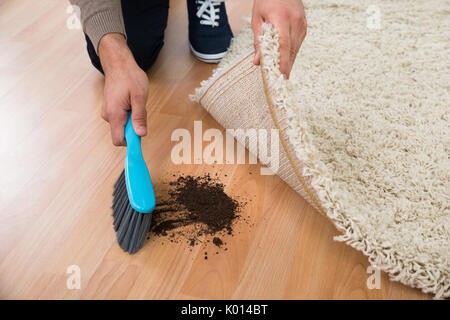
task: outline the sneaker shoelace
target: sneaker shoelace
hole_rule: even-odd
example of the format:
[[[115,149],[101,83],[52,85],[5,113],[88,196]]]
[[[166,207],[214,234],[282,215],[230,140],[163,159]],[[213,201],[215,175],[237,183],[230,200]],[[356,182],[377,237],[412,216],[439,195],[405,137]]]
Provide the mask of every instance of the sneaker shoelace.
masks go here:
[[[219,15],[220,9],[218,6],[226,0],[197,0],[198,7],[197,8],[197,14],[196,12],[197,17],[201,19],[199,23],[205,25],[209,25],[215,27],[219,26],[219,22],[217,21],[220,17]]]

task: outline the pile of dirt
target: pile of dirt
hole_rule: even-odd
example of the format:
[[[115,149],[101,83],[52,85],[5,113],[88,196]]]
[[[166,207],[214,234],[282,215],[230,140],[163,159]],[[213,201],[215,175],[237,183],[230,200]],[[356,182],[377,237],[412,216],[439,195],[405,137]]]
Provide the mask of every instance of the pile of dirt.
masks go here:
[[[217,179],[207,174],[202,176],[181,175],[175,180],[168,183],[169,186],[166,199],[158,201],[156,208],[152,214],[152,223],[150,229],[151,234],[148,236],[168,237],[171,242],[176,242],[187,241],[191,247],[203,242],[211,242],[219,248],[227,250],[224,237],[233,236],[233,225],[239,220],[245,220],[239,213],[244,203],[240,202],[226,194],[224,190],[224,185]]]

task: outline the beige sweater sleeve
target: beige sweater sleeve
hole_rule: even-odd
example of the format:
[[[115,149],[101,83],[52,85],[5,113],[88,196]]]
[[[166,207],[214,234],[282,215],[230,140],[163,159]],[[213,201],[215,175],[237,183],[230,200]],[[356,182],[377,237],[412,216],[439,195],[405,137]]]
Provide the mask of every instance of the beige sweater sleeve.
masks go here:
[[[97,53],[99,42],[103,36],[109,33],[120,33],[126,36],[125,28],[123,18],[121,4],[121,0],[70,0],[70,4],[80,7],[80,19],[83,26],[83,30],[87,34],[94,46]]]

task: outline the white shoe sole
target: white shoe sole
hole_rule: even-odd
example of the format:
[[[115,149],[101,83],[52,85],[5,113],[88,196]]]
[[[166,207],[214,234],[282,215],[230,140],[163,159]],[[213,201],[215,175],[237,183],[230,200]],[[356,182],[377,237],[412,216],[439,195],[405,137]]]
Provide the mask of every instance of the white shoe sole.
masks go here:
[[[200,53],[195,50],[189,42],[189,46],[192,53],[197,59],[203,62],[210,63],[219,63],[222,58],[226,55],[226,51],[221,53],[213,54],[206,54]]]

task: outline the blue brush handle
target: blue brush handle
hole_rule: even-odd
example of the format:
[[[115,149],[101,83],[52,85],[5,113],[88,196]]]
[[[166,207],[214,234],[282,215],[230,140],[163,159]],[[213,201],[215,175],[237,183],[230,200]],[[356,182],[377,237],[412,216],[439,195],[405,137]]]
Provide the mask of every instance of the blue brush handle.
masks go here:
[[[148,169],[142,155],[141,146],[141,137],[136,134],[133,128],[131,120],[131,112],[128,113],[128,119],[125,128],[125,138],[127,142],[127,148],[125,162],[125,175],[128,198],[133,209],[142,213],[149,213],[153,211],[155,207],[155,197],[151,179],[149,173]]]

